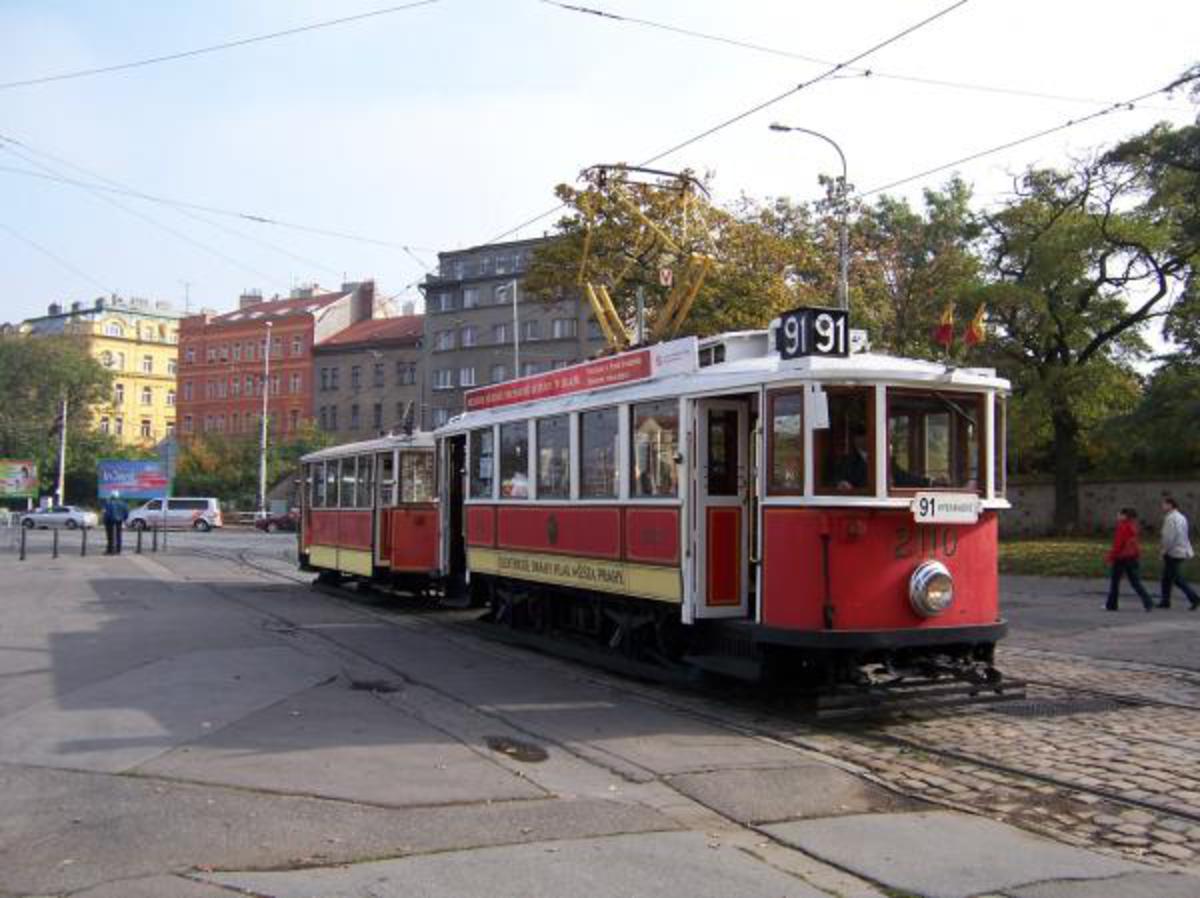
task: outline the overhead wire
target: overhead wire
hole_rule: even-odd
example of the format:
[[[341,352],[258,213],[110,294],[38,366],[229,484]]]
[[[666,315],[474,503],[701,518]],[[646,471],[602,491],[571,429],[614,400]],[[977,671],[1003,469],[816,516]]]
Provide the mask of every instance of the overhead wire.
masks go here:
[[[358,14],[322,21],[245,38],[231,40],[216,44],[127,62],[0,83],[0,90],[13,89],[87,77],[138,68],[242,47],[262,42],[392,14],[436,3],[440,0],[414,0],[414,2],[373,10]]]
[[[4,222],[0,221],[0,230],[4,230],[15,239],[31,247],[49,258],[61,267],[83,280],[98,288],[103,292],[109,294],[114,294],[118,292],[48,248],[12,227]]]

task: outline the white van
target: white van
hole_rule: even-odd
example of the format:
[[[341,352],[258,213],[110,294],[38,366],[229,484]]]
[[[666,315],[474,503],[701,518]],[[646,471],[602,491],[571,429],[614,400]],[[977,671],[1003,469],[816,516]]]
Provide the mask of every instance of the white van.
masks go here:
[[[153,499],[131,512],[125,525],[138,531],[156,526],[160,527],[181,528],[190,527],[200,531],[206,531],[224,526],[219,500],[215,498],[171,497],[165,500],[166,507],[164,512],[163,499]]]

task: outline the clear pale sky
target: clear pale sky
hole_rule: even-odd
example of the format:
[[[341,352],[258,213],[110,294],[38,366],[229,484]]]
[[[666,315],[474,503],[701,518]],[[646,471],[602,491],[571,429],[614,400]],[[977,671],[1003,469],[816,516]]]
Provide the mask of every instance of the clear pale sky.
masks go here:
[[[819,65],[562,10],[535,0],[445,0],[429,6],[190,59],[56,83],[0,90],[0,134],[137,190],[410,245],[430,265],[437,251],[478,244],[554,205],[552,188],[591,163],[642,160],[822,71]],[[837,172],[836,155],[819,140],[767,131],[774,120],[821,130],[840,142],[849,160],[851,182],[863,191],[1164,86],[1199,59],[1200,5],[1165,0],[1137,3],[970,0],[966,5],[860,63],[877,71],[1094,100],[1082,103],[931,86],[877,77],[831,78],[662,161],[664,167],[715,171],[718,200],[740,194],[818,197],[817,175]],[[189,282],[192,307],[231,308],[244,287],[282,293],[296,283],[374,277],[383,293],[412,299],[423,269],[404,251],[209,216],[278,250],[140,199],[116,198],[158,227],[81,189],[0,171],[0,267],[5,295],[0,320],[19,321],[54,302],[87,301],[107,291],[181,303]],[[7,0],[0,5],[0,83],[144,58],[394,5],[398,0],[206,0],[202,2]],[[927,0],[851,0],[822,4],[760,0],[582,0],[580,4],[828,60],[843,60],[949,4]],[[1181,95],[1110,116],[961,167],[982,202],[994,202],[1026,164],[1058,165],[1164,119],[1183,125],[1196,111]],[[949,173],[895,190],[914,199]],[[0,149],[0,166],[33,169],[34,165]],[[15,238],[5,226],[57,255],[65,266]],[[92,178],[44,157],[33,157],[70,177]],[[553,224],[549,217],[520,234],[534,237]]]

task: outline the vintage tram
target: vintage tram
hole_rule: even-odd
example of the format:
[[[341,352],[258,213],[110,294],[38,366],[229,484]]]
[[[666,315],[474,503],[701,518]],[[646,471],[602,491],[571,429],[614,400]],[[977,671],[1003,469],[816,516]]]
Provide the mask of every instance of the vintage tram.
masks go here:
[[[615,650],[750,678],[768,669],[830,682],[855,682],[867,667],[892,674],[956,674],[978,682],[996,682],[992,650],[1007,628],[998,611],[997,513],[1006,507],[1004,470],[1005,381],[992,370],[873,354],[836,310],[804,309],[786,314],[768,330],[679,339],[469,391],[465,411],[432,436],[394,437],[306,457],[309,507],[304,514],[303,552],[310,567],[377,579],[414,576],[422,560],[429,578],[463,586],[507,626],[586,638]],[[436,453],[436,491],[420,494],[420,526],[407,510],[402,439],[412,452]]]

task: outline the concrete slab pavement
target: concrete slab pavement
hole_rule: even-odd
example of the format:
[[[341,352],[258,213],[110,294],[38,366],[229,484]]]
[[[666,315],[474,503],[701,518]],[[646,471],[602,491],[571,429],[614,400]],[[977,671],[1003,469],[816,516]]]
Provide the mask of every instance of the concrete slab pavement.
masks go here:
[[[1058,880],[1102,880],[1120,875],[1152,872],[1150,868],[1057,843],[982,817],[946,811],[851,816],[768,825],[763,830],[782,841],[827,862],[898,890],[925,898],[973,898],[1036,883]],[[1195,879],[1196,895],[1200,895],[1200,879]]]
[[[1022,887],[1004,892],[1005,898],[1197,898],[1200,894],[1197,879],[1189,875],[1170,873],[1136,873],[1109,878],[1051,882]]]

